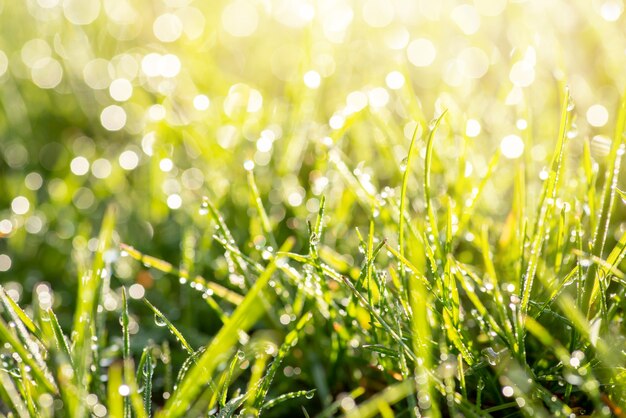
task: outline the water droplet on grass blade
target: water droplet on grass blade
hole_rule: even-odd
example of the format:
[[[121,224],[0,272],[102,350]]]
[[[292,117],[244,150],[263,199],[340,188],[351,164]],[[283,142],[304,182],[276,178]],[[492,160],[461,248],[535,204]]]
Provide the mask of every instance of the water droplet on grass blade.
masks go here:
[[[155,325],[157,325],[159,327],[163,327],[167,325],[165,321],[160,315],[156,314],[154,315],[154,319]]]
[[[408,162],[408,157],[405,157],[401,162],[399,167],[402,172],[406,171]]]

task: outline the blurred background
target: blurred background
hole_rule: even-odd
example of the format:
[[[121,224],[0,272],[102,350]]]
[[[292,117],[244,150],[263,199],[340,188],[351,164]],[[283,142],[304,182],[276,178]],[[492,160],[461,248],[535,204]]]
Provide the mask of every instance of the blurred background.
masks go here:
[[[433,169],[441,185],[460,177],[481,179],[492,156],[500,149],[505,159],[479,208],[495,222],[502,221],[510,209],[512,171],[524,161],[530,187],[539,185],[553,149],[558,126],[560,82],[569,84],[575,107],[575,129],[568,133],[573,162],[587,140],[599,165],[610,144],[619,97],[626,84],[626,26],[623,0],[509,0],[442,1],[420,0],[241,0],[227,1],[159,0],[0,0],[0,281],[19,302],[53,305],[66,324],[71,317],[78,272],[98,243],[95,238],[106,206],[113,203],[119,208],[115,240],[229,285],[226,262],[211,238],[213,228],[201,207],[202,197],[207,195],[221,211],[241,247],[252,253],[267,246],[248,189],[245,170],[253,170],[279,243],[292,234],[299,238],[296,251],[307,250],[306,220],[315,217],[322,194],[327,198],[330,216],[325,241],[348,271],[360,261],[355,226],[366,230],[371,216],[389,199],[397,199],[408,144],[418,122],[420,133],[431,119],[448,108],[447,122],[442,126]],[[211,331],[211,325],[196,326],[197,311],[210,309],[179,283],[111,250],[107,255],[113,270],[112,288],[134,285],[131,296],[141,298],[145,293],[176,322],[179,318],[191,341],[206,342],[198,330]],[[417,213],[423,205],[418,180],[412,181],[412,207]],[[395,239],[383,218],[378,234]],[[457,160],[463,147],[472,149],[461,165]],[[104,307],[112,311],[120,307],[114,297]],[[565,183],[576,191],[577,175]]]

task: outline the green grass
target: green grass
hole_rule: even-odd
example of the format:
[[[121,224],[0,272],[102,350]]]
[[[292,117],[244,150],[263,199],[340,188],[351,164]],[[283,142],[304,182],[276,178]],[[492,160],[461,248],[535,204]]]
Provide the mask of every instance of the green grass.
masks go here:
[[[288,7],[280,2],[151,2],[139,0],[121,13],[107,1],[92,24],[72,23],[71,2],[0,5],[0,278],[0,416],[13,417],[352,417],[626,417],[625,287],[626,225],[624,174],[620,171],[626,139],[625,41],[622,17],[611,4],[510,2],[494,17],[499,1],[447,2],[437,11],[424,2],[395,7],[392,21],[383,26],[384,12],[371,14],[374,1],[353,2],[311,5],[316,16],[301,24],[307,6],[285,23]],[[163,40],[155,22],[165,12],[185,17],[180,40]],[[176,55],[181,65],[177,74],[155,74],[146,57],[151,53]],[[113,104],[124,110],[127,120],[119,130],[112,130],[103,110]],[[248,36],[228,25],[231,5],[242,19],[252,12]],[[429,51],[410,52],[426,37],[437,51],[431,65],[421,66]],[[519,81],[512,68],[520,61],[532,68],[532,82]],[[109,88],[120,77],[134,87],[126,100]],[[504,137],[517,134],[524,150],[507,149]],[[603,124],[592,113],[592,104],[602,104],[609,114]],[[207,109],[193,104],[202,93],[211,99]],[[479,50],[485,54],[486,73],[476,77],[481,62]],[[45,87],[60,67],[59,84]],[[349,20],[345,33],[335,29]]]

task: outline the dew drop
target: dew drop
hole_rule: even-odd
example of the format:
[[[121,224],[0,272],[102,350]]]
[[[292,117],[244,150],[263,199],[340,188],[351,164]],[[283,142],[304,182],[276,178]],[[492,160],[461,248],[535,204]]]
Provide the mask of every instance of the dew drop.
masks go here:
[[[155,314],[154,317],[155,326],[156,325],[159,327],[163,327],[167,325],[163,318],[159,315]]]

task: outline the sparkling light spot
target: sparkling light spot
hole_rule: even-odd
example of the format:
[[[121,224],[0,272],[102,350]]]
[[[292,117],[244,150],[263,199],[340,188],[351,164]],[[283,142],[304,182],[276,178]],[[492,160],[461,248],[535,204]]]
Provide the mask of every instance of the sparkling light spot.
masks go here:
[[[476,137],[480,134],[481,130],[481,126],[480,122],[474,119],[469,119],[466,124],[466,135],[469,137]]]
[[[59,85],[62,80],[63,74],[63,70],[60,63],[55,59],[47,57],[39,59],[35,62],[31,69],[31,76],[34,83],[39,87],[45,89],[52,89]]]
[[[106,130],[113,131],[118,131],[122,129],[126,124],[127,116],[125,110],[121,107],[117,105],[110,105],[103,109],[100,116],[100,120],[102,125]]]
[[[145,294],[145,290],[143,286],[141,284],[135,283],[129,287],[129,296],[134,299],[139,299],[143,298]]]
[[[164,119],[166,114],[166,112],[165,107],[159,104],[156,104],[149,107],[148,112],[148,117],[153,121],[159,121]]]
[[[339,114],[335,114],[330,118],[329,122],[329,126],[333,129],[339,129],[343,126],[345,122],[345,118],[343,115]]]
[[[159,165],[160,170],[164,172],[169,172],[173,169],[174,165],[172,160],[168,158],[164,158],[160,160]]]
[[[150,77],[154,77],[159,76],[161,72],[160,68],[161,64],[161,55],[157,53],[149,53],[142,58],[141,64],[141,68],[143,73]]]
[[[502,389],[502,394],[506,397],[512,397],[514,393],[514,389],[510,386],[504,386]]]
[[[25,214],[29,211],[30,207],[30,203],[28,199],[26,197],[22,196],[17,196],[12,200],[11,204],[11,208],[13,212],[17,215],[21,215]]]
[[[112,164],[106,159],[102,158],[94,161],[91,167],[92,174],[97,178],[102,179],[109,177],[112,171]]]
[[[389,93],[384,87],[378,87],[373,89],[368,92],[368,100],[371,107],[376,108],[381,108],[387,105],[389,98]]]
[[[167,201],[167,206],[171,209],[175,210],[180,208],[182,205],[182,198],[177,194],[172,194],[168,196]]]
[[[257,141],[256,145],[259,152],[268,152],[272,149],[273,143],[275,136],[273,132],[268,130],[264,130],[261,134],[260,138]]]
[[[606,125],[609,118],[609,114],[606,108],[602,105],[598,104],[593,104],[595,105],[590,106],[586,113],[586,118],[589,124],[595,127],[601,127]]]
[[[118,389],[119,394],[122,396],[128,396],[130,393],[130,387],[127,385],[120,385]]]
[[[359,111],[365,108],[368,104],[368,96],[361,91],[355,91],[348,94],[346,101],[346,112],[350,113],[354,113]]]
[[[132,95],[133,91],[133,87],[130,81],[123,78],[118,78],[120,79],[113,80],[109,87],[109,93],[112,98],[117,101],[122,102],[127,101]]]
[[[0,272],[4,272],[8,271],[11,267],[12,263],[11,259],[8,255],[4,254],[0,254]]]
[[[27,174],[25,178],[25,182],[26,186],[29,190],[36,190],[40,189],[43,183],[43,178],[39,173],[35,172],[30,172],[32,173]]]
[[[193,100],[193,104],[194,108],[200,111],[204,111],[208,109],[210,105],[210,101],[209,97],[203,94],[200,94],[195,96]]]
[[[52,50],[48,42],[43,39],[37,38],[27,41],[22,47],[20,53],[23,62],[30,68],[34,66],[36,62],[44,58],[50,58]]]
[[[3,219],[1,220],[0,221],[0,234],[7,235],[11,233],[13,229],[13,226],[12,222],[8,219]]]
[[[118,160],[121,167],[125,170],[133,170],[138,166],[139,160],[137,153],[132,150],[126,150],[121,153]]]
[[[246,37],[252,35],[257,30],[259,19],[257,11],[255,7],[251,2],[244,0],[235,0],[235,1],[228,3],[224,9],[221,16],[221,22],[224,29],[228,34],[237,37]]]
[[[412,41],[407,48],[407,56],[409,61],[416,67],[426,67],[430,65],[434,62],[437,53],[434,44],[430,40],[423,38],[419,38]]]
[[[305,73],[303,77],[303,80],[306,86],[311,89],[316,89],[320,86],[321,82],[321,77],[320,75],[317,71],[311,70]]]
[[[170,13],[164,13],[156,18],[153,24],[153,32],[157,39],[163,42],[173,42],[180,38],[183,32],[183,25],[180,19],[177,15]]]
[[[177,55],[171,54],[166,54],[160,58],[159,69],[159,73],[164,77],[168,78],[172,78],[178,75],[181,69],[181,64],[180,60]]]
[[[519,158],[523,154],[524,148],[524,143],[522,139],[516,135],[512,134],[504,137],[500,144],[500,148],[502,153],[506,158],[513,159]]]
[[[617,21],[620,17],[624,10],[624,6],[621,0],[608,0],[603,3],[600,7],[600,14],[603,19],[609,22],[613,22]]]
[[[403,87],[405,83],[405,78],[401,72],[397,71],[393,71],[389,73],[388,73],[385,79],[386,84],[389,88],[393,90],[397,90]]]
[[[89,171],[90,165],[89,161],[85,157],[79,156],[74,158],[73,158],[70,164],[70,168],[73,174],[78,175],[76,176],[81,176],[85,175]]]

